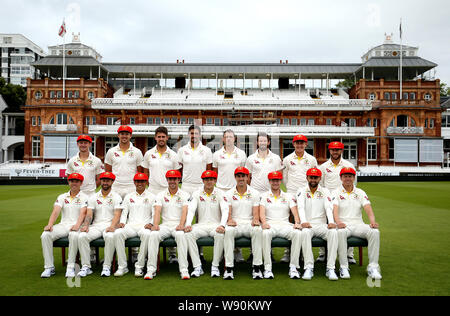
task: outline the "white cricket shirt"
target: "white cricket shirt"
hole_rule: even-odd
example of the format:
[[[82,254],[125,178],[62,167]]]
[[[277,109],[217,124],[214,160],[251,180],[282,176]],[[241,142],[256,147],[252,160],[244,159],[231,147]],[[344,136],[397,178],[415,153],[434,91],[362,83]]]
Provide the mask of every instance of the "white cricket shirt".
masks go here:
[[[66,225],[75,225],[79,217],[81,208],[87,207],[88,203],[88,196],[80,191],[73,199],[70,195],[70,191],[57,196],[59,197],[57,199],[53,205],[61,207],[61,219],[60,223]]]
[[[105,164],[108,164],[112,166],[112,172],[116,177],[114,184],[127,186],[128,185],[133,185],[134,181],[133,180],[134,175],[137,173],[137,167],[141,165],[143,160],[143,156],[141,151],[130,143],[130,146],[127,151],[123,152],[118,145],[109,149],[106,155],[105,160]]]
[[[306,173],[310,168],[317,167],[317,162],[316,158],[309,154],[305,150],[303,157],[298,157],[295,151],[283,159],[283,181],[286,185],[287,192],[297,192],[299,188],[309,186],[306,178]]]
[[[362,190],[353,186],[353,192],[348,193],[345,188],[341,185],[338,189],[333,192],[333,205],[337,205],[339,208],[338,212],[340,220],[346,224],[349,225],[365,224],[363,223],[361,208],[371,203],[366,193]]]
[[[83,162],[79,157],[79,153],[70,159],[67,164],[66,175],[67,176],[73,173],[78,173],[83,175],[84,179],[80,189],[86,193],[91,192],[96,190],[96,176],[104,171],[103,162],[102,164],[101,160],[89,152],[89,156],[87,160]]]
[[[122,199],[119,194],[112,191],[105,197],[103,195],[101,190],[89,198],[88,203],[88,209],[92,209],[94,218],[92,225],[100,224],[111,223],[114,217],[114,211],[117,209],[122,209],[121,203]]]
[[[170,224],[179,225],[182,214],[182,210],[183,206],[187,206],[189,202],[190,197],[189,193],[186,192],[179,189],[174,195],[171,195],[168,189],[161,192],[156,195],[154,206],[162,206],[161,213],[162,223],[166,224]]]
[[[251,174],[251,186],[257,190],[261,193],[265,192],[270,191],[270,184],[268,178],[268,174],[275,171],[278,171],[282,169],[282,162],[280,157],[269,150],[269,152],[266,158],[259,157],[259,151],[257,151],[253,154],[249,156],[246,162],[245,166]]]
[[[212,163],[214,168],[218,168],[218,179],[216,185],[219,188],[223,190],[228,190],[236,186],[236,181],[234,176],[234,172],[236,168],[240,166],[244,167],[246,160],[246,155],[244,151],[234,146],[234,151],[230,154],[227,153],[224,147],[215,152],[212,157]]]
[[[331,193],[332,192],[341,186],[342,182],[340,178],[340,172],[343,168],[348,167],[352,168],[356,170],[353,164],[345,159],[341,159],[339,163],[335,165],[330,158],[329,160],[322,164],[319,168],[322,173],[321,185],[328,189]],[[355,180],[355,186],[356,184],[356,178]]]
[[[284,223],[289,223],[289,219],[290,213],[291,208],[296,206],[296,201],[294,196],[288,193],[281,191],[280,197],[276,197],[271,190],[261,194],[260,205],[265,207],[265,214],[266,220],[269,224]]]
[[[212,224],[225,226],[227,222],[229,210],[228,202],[227,204],[223,199],[224,193],[219,189],[215,188],[211,194],[207,194],[203,188],[196,191],[192,194],[191,202],[189,204],[189,213],[187,221],[187,225],[191,224],[196,212],[197,212],[197,224]]]
[[[327,224],[327,219],[329,223],[334,223],[334,219],[332,211],[332,196],[329,190],[319,185],[316,190],[314,194],[311,191],[309,185],[305,188],[298,189],[296,196],[299,213],[300,218],[302,223],[307,222],[311,224]]]
[[[167,171],[179,169],[181,167],[178,162],[178,158],[176,153],[171,149],[167,147],[166,151],[162,154],[158,152],[157,147],[156,146],[146,152],[143,158],[141,166],[144,168],[149,169],[149,187],[162,187],[167,188],[168,186],[166,175]]]
[[[260,195],[258,191],[247,185],[247,190],[242,196],[238,193],[235,187],[230,190],[226,192],[223,199],[231,207],[232,211],[232,219],[236,221],[237,224],[244,223],[250,223],[253,219],[253,207],[259,206],[260,200]]]
[[[155,197],[150,191],[146,190],[142,194],[138,194],[136,191],[128,194],[123,198],[122,205],[123,209],[122,212],[120,222],[121,223],[132,225],[139,224],[144,225],[152,223],[152,216],[153,206],[155,199]]]
[[[179,163],[182,165],[183,171],[183,175],[182,182],[187,183],[193,185],[198,185],[202,186],[203,184],[201,177],[201,175],[206,169],[207,164],[212,164],[212,153],[210,149],[202,144],[199,144],[196,149],[192,149],[190,143],[189,143],[179,149],[177,153]]]

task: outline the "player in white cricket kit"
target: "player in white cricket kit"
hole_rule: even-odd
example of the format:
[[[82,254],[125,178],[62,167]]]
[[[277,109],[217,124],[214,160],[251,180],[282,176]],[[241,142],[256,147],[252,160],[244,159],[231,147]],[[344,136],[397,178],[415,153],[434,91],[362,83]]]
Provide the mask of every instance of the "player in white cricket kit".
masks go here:
[[[340,176],[340,172],[344,167],[351,168],[355,169],[354,165],[350,162],[342,158],[342,154],[344,149],[344,144],[340,142],[335,141],[330,143],[328,147],[330,154],[330,159],[324,163],[319,167],[322,173],[321,186],[325,187],[332,193],[337,189],[341,187],[342,184]],[[356,264],[356,260],[354,258],[354,252],[352,247],[350,247],[347,254],[349,263],[352,264]],[[322,246],[319,251],[319,255],[317,259],[318,262],[325,262],[325,250]],[[357,183],[357,178],[355,175],[355,186]]]
[[[314,260],[311,241],[314,236],[320,237],[327,241],[328,258],[327,259],[326,276],[331,280],[338,280],[335,270],[335,263],[337,255],[338,241],[337,239],[338,235],[334,221],[332,201],[332,196],[328,189],[324,188],[319,184],[322,174],[320,170],[316,168],[311,168],[307,173],[308,187],[298,190],[297,195],[297,203],[298,209],[302,223],[301,224],[304,236],[303,241],[304,270],[303,280],[311,280],[314,274]]]
[[[245,164],[247,158],[245,152],[237,147],[235,145],[237,138],[232,130],[226,130],[223,134],[223,140],[224,146],[213,154],[212,163],[213,171],[217,172],[218,176],[216,187],[220,189],[225,192],[231,189],[236,186],[236,181],[234,177],[234,170],[239,166],[243,167]]]
[[[162,191],[156,196],[154,206],[153,226],[151,228],[152,231],[148,240],[148,253],[147,272],[144,278],[146,280],[151,280],[156,275],[158,251],[160,242],[171,236],[174,237],[177,245],[179,269],[182,279],[189,279],[187,254],[188,248],[185,233],[184,231],[188,212],[188,205],[190,197],[189,193],[183,191],[177,188],[182,174],[177,170],[169,170],[166,175],[169,187],[166,191]],[[162,217],[162,225],[159,224]]]
[[[134,191],[135,187],[133,181],[133,176],[138,172],[142,172],[142,168],[141,166],[143,158],[142,152],[131,143],[132,131],[131,127],[123,125],[118,128],[119,144],[116,146],[109,149],[105,157],[105,171],[111,172],[115,174],[117,178],[114,182],[112,189],[119,194],[122,198],[127,194]]]
[[[114,240],[118,261],[118,269],[113,276],[122,276],[129,272],[127,265],[127,260],[125,250],[125,242],[127,239],[139,236],[141,243],[137,260],[135,267],[135,277],[143,277],[143,270],[147,253],[148,239],[151,233],[152,213],[155,196],[145,187],[148,183],[148,176],[143,173],[137,173],[134,177],[135,191],[126,195],[122,203],[122,210],[119,227],[114,233]]]
[[[200,127],[192,125],[189,128],[189,132],[190,142],[179,149],[177,153],[179,162],[182,167],[182,190],[191,194],[195,191],[203,187],[203,184],[201,178],[201,174],[206,170],[212,170],[212,151],[201,143],[201,132]]]
[[[379,257],[380,239],[379,226],[376,221],[370,201],[364,191],[354,186],[356,171],[351,168],[343,168],[340,173],[342,182],[342,187],[334,192],[333,209],[334,218],[338,228],[338,253],[340,265],[340,277],[346,279],[350,278],[347,255],[347,238],[353,236],[367,239],[368,243],[368,251],[369,263],[367,269],[369,277],[376,279],[381,279],[380,268],[378,263]],[[368,225],[363,222],[361,208],[363,208],[367,214],[370,224]]]
[[[101,276],[109,277],[111,272],[110,269],[115,249],[114,240],[114,232],[119,223],[121,212],[121,204],[122,200],[119,194],[112,190],[112,185],[115,179],[115,175],[109,172],[105,172],[100,175],[101,190],[89,198],[86,216],[78,237],[78,245],[82,267],[78,274],[79,277],[84,277],[92,273],[89,255],[90,246],[90,242],[98,238],[103,237],[105,242],[104,255],[104,262]]]
[[[155,134],[156,145],[145,153],[142,164],[143,171],[149,178],[149,185],[148,189],[155,195],[162,191],[167,190],[168,184],[165,176],[168,170],[175,170],[180,168],[177,155],[174,151],[167,146],[167,142],[169,138],[167,127],[161,126],[156,129]]]
[[[217,172],[208,170],[202,173],[202,177],[204,184],[204,188],[196,191],[193,193],[189,207],[187,222],[185,230],[189,253],[191,257],[194,270],[190,275],[194,277],[198,277],[204,274],[198,248],[196,241],[200,238],[209,236],[214,238],[214,250],[211,271],[211,277],[220,277],[219,265],[223,255],[224,247],[224,236],[226,223],[228,219],[228,213],[229,209],[228,205],[223,199],[224,192],[214,187],[217,181]],[[197,212],[197,223],[191,226],[192,220]]]
[[[253,279],[263,279],[262,271],[263,267],[262,256],[262,230],[260,226],[259,211],[260,196],[258,191],[247,185],[249,172],[245,167],[238,167],[234,172],[237,184],[236,187],[228,191],[224,197],[224,201],[228,203],[229,208],[229,212],[227,224],[225,231],[224,243],[225,261],[226,270],[223,278],[227,280],[234,279],[233,271],[234,263],[234,254],[235,238],[242,237],[251,237],[253,261],[253,269],[252,273]]]
[[[282,171],[282,162],[280,157],[272,152],[271,152],[269,148],[270,144],[270,140],[269,136],[265,133],[262,132],[257,134],[257,145],[258,149],[255,153],[249,156],[244,166],[249,170],[250,174],[250,179],[249,184],[253,188],[257,190],[261,193],[268,192],[271,188],[268,178],[268,174],[275,171]]]
[[[66,175],[69,175],[73,173],[78,173],[83,175],[84,179],[83,183],[81,187],[81,192],[82,192],[90,197],[91,195],[95,194],[96,189],[99,185],[100,181],[98,177],[104,170],[103,165],[100,159],[95,156],[90,152],[90,148],[92,143],[91,137],[84,135],[80,135],[77,139],[77,145],[79,149],[79,153],[70,159],[67,164]]]
[[[44,270],[40,277],[44,278],[48,278],[55,274],[53,251],[53,242],[60,238],[66,237],[78,231],[84,219],[86,212],[88,197],[79,190],[81,186],[84,178],[81,174],[75,173],[68,176],[68,180],[70,191],[66,193],[59,195],[53,207],[53,210],[48,223],[45,227],[41,237],[44,261]],[[76,239],[73,243],[71,237],[69,237],[69,254],[66,275],[66,277],[75,277],[74,269],[77,251],[78,251]],[[60,223],[55,225],[55,223],[60,213],[62,214]]]
[[[294,152],[283,159],[283,182],[286,186],[287,192],[291,194],[295,195],[300,188],[304,188],[308,186],[306,177],[306,173],[310,168],[317,167],[317,160],[311,155],[306,152],[306,149],[308,141],[307,137],[303,135],[298,135],[293,138]],[[289,262],[289,250],[287,247],[284,254],[280,261],[285,263]]]
[[[281,182],[283,177],[281,172],[277,171],[268,174],[268,178],[271,186],[271,189],[261,195],[260,204],[260,218],[262,225],[263,232],[262,241],[264,264],[264,278],[269,279],[273,279],[271,253],[271,243],[273,238],[280,237],[291,240],[291,258],[289,274],[290,278],[299,278],[298,268],[300,268],[299,264],[300,250],[301,252],[303,234],[301,230],[300,219],[298,214],[296,201],[294,196],[288,193],[283,192],[280,188]],[[291,211],[295,219],[295,224],[289,223],[289,217]]]

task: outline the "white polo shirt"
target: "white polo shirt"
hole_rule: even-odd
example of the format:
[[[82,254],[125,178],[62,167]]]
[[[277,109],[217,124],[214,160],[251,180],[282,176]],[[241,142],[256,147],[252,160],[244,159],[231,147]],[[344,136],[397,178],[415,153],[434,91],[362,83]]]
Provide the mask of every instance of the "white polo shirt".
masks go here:
[[[362,190],[353,186],[353,192],[348,193],[345,188],[341,185],[338,189],[333,192],[334,197],[333,204],[339,207],[338,213],[341,221],[348,225],[353,225],[364,224],[362,217],[362,213],[361,208],[371,203],[366,193]]]
[[[156,146],[146,152],[143,158],[141,166],[144,168],[149,169],[149,187],[163,187],[167,189],[168,185],[166,177],[166,171],[179,169],[181,167],[178,162],[178,158],[176,153],[171,149],[168,146],[163,154],[159,153]]]
[[[179,189],[174,195],[171,195],[168,189],[161,192],[156,195],[154,206],[162,206],[161,213],[162,223],[167,224],[178,225],[180,221],[182,214],[182,210],[183,206],[187,206],[189,202],[190,197],[189,193],[186,192]]]
[[[288,193],[281,191],[280,197],[276,197],[271,190],[261,194],[260,205],[265,207],[265,215],[267,223],[272,224],[289,223],[289,219],[290,213],[291,208],[296,206],[296,201],[294,196]]]
[[[334,219],[332,211],[332,196],[329,190],[319,185],[316,190],[314,194],[311,191],[309,185],[305,188],[298,189],[296,196],[298,209],[300,218],[302,223],[308,222],[311,224],[327,224],[327,219],[329,223],[334,223]]]
[[[117,177],[113,184],[126,186],[134,184],[133,178],[137,171],[137,167],[141,165],[143,160],[143,156],[141,151],[130,143],[130,146],[127,151],[123,152],[118,145],[109,149],[106,155],[105,160],[105,164],[108,164],[112,166],[112,173]]]
[[[236,221],[237,224],[246,224],[250,223],[253,219],[253,207],[259,206],[260,200],[260,195],[258,191],[247,185],[247,190],[242,196],[238,193],[235,187],[226,192],[223,199],[232,209],[232,219]]]
[[[142,194],[137,193],[136,191],[128,194],[124,197],[122,204],[123,209],[122,212],[120,222],[129,225],[134,225],[139,224],[144,225],[152,223],[152,217],[153,205],[155,201],[155,196],[149,190],[145,190]]]
[[[210,149],[206,146],[200,143],[196,149],[192,149],[190,143],[189,143],[179,149],[177,153],[179,163],[182,164],[183,171],[183,175],[182,182],[187,183],[193,185],[198,185],[202,186],[203,184],[201,177],[201,174],[206,170],[206,166],[212,163],[212,153]]]
[[[80,189],[86,194],[94,192],[97,188],[96,183],[96,176],[104,171],[103,162],[102,164],[101,160],[89,152],[89,156],[87,160],[83,162],[79,157],[79,153],[75,156],[70,159],[67,164],[66,175],[67,176],[73,173],[78,173],[83,175],[84,179]]]
[[[94,217],[92,225],[111,223],[114,217],[114,211],[117,209],[122,209],[121,203],[122,199],[119,194],[112,191],[105,197],[103,195],[101,190],[89,198],[88,205],[88,209],[92,209]]]
[[[329,160],[322,164],[319,168],[322,173],[321,185],[325,187],[332,192],[341,186],[342,182],[340,178],[340,172],[344,167],[348,167],[352,168],[356,170],[353,164],[345,159],[341,159],[339,163],[335,165],[330,158]],[[355,186],[356,184],[356,178],[355,180]]]
[[[283,181],[286,185],[287,191],[292,193],[297,192],[300,187],[305,187],[309,185],[306,178],[306,173],[310,168],[317,167],[317,162],[316,158],[309,154],[305,150],[303,157],[298,157],[295,151],[283,159]]]
[[[240,166],[244,167],[246,160],[246,155],[244,151],[235,146],[233,152],[230,154],[227,153],[224,147],[215,152],[212,157],[212,163],[214,168],[218,168],[218,179],[216,185],[219,188],[223,190],[228,190],[236,186],[236,181],[234,176],[234,172],[236,168]]]
[[[269,150],[269,152],[266,158],[259,157],[259,151],[257,151],[253,154],[249,156],[246,162],[245,166],[251,174],[251,186],[257,190],[261,193],[265,192],[270,191],[271,187],[268,178],[268,174],[272,172],[282,170],[282,162],[280,157]]]
[[[209,224],[220,225],[225,226],[227,222],[228,218],[229,208],[228,203],[225,202],[223,198],[224,194],[220,189],[214,188],[211,194],[207,194],[203,188],[196,191],[192,194],[191,202],[189,204],[189,213],[187,221],[187,226],[191,224],[196,212],[197,212],[197,224]]]
[[[88,196],[80,191],[73,199],[70,195],[70,191],[57,196],[59,197],[57,199],[53,205],[61,207],[61,219],[60,224],[67,225],[75,225],[79,217],[81,208],[87,207],[88,203]]]

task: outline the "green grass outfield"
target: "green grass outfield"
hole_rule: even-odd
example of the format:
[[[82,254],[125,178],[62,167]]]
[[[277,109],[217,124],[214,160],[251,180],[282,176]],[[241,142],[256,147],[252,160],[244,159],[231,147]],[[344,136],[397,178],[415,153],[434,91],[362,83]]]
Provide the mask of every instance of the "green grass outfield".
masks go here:
[[[0,295],[165,295],[188,296],[206,295],[257,296],[350,295],[450,295],[450,256],[449,252],[450,230],[450,182],[398,183],[360,183],[359,186],[367,192],[372,202],[381,233],[380,262],[383,278],[379,285],[367,283],[366,266],[368,249],[364,249],[364,266],[351,265],[351,279],[332,282],[324,277],[325,264],[316,264],[313,281],[290,280],[288,276],[288,265],[275,263],[273,269],[275,280],[251,280],[249,264],[237,265],[235,269],[235,281],[209,278],[212,247],[205,248],[205,256],[209,263],[204,267],[205,275],[200,278],[180,281],[177,265],[161,265],[161,271],[153,281],[137,280],[132,273],[120,278],[103,278],[99,277],[101,266],[94,266],[94,274],[81,280],[80,288],[68,287],[64,277],[65,269],[61,264],[61,249],[55,249],[56,275],[49,279],[41,279],[40,274],[43,270],[43,262],[40,235],[47,222],[57,195],[68,190],[67,186],[38,185],[34,186],[0,186],[0,214],[1,218],[0,235]],[[283,249],[277,248],[274,252],[275,260],[281,259]],[[249,250],[244,248],[244,257],[248,256]],[[319,249],[314,248],[315,255]]]

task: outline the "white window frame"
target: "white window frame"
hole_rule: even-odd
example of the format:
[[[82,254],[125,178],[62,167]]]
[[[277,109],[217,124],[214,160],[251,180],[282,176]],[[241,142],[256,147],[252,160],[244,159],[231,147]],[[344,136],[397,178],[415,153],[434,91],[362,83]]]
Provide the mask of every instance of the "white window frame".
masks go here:
[[[376,161],[377,159],[377,139],[371,138],[369,138],[368,141],[368,154],[367,152],[368,157],[368,161]],[[374,152],[375,156],[372,155]]]
[[[32,136],[32,157],[34,158],[36,158],[40,157],[40,137],[38,136]]]

